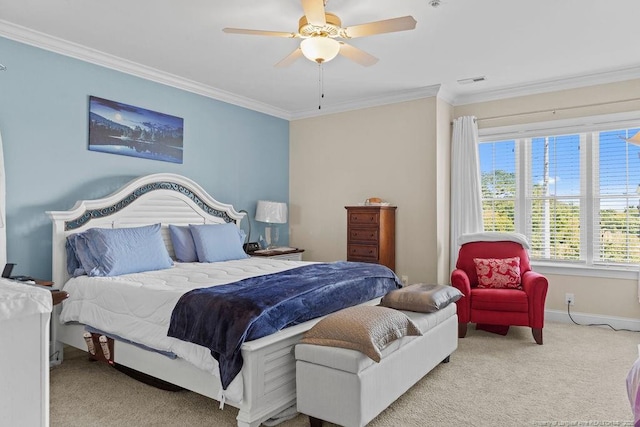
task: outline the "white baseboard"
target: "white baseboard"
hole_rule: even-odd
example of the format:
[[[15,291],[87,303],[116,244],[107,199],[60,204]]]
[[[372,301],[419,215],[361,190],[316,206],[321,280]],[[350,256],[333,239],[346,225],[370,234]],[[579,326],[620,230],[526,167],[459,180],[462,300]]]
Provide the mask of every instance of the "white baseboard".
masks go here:
[[[615,329],[625,329],[640,332],[640,319],[616,317],[614,316],[605,316],[588,313],[575,312],[571,311],[571,318],[569,316],[566,310],[565,311],[557,310],[545,310],[545,320],[566,323],[573,323],[571,319],[572,318],[577,323],[584,325],[609,325]]]

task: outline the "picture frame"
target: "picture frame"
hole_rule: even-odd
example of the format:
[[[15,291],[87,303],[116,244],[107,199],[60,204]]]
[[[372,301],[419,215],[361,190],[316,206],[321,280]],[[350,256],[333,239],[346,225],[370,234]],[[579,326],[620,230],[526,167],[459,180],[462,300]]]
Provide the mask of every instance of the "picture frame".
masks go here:
[[[181,164],[183,163],[183,144],[184,122],[183,118],[178,117],[94,96],[89,96],[89,138],[88,149],[92,151],[129,156]]]

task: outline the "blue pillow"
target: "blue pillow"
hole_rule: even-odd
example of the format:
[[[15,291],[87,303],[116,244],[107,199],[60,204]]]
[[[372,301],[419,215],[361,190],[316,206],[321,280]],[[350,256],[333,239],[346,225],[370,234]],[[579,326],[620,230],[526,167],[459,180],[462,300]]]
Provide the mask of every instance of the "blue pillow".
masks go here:
[[[113,229],[93,228],[77,236],[86,244],[90,255],[87,259],[87,266],[81,257],[80,259],[88,276],[111,276],[169,268],[174,264],[169,256],[160,231],[160,223],[149,226]],[[81,247],[81,244],[76,244],[76,250]]]
[[[177,260],[181,262],[197,262],[198,258],[192,234],[189,226],[183,226],[169,225],[169,230],[172,243]]]
[[[78,255],[76,247],[78,239],[78,234],[73,234],[68,236],[67,236],[65,245],[66,255],[66,259],[67,271],[70,276],[75,277],[87,274],[84,270],[81,262]]]
[[[199,262],[213,262],[244,259],[249,257],[243,250],[244,234],[234,223],[226,223],[223,224],[189,225],[193,238]]]

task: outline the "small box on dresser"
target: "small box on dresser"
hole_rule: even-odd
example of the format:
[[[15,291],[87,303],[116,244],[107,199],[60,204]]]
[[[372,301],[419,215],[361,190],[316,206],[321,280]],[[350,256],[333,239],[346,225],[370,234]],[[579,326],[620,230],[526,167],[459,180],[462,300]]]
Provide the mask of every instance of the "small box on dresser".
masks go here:
[[[367,206],[345,206],[347,213],[347,260],[352,261],[378,263],[395,270],[395,216],[397,206],[375,205]]]

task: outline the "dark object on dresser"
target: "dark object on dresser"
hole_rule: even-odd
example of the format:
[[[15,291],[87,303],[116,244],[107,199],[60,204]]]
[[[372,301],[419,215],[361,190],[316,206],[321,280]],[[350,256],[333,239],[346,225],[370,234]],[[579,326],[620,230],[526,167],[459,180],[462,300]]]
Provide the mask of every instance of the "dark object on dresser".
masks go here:
[[[376,263],[384,265],[395,271],[395,206],[374,206],[346,206],[347,212],[347,260],[352,261]]]

